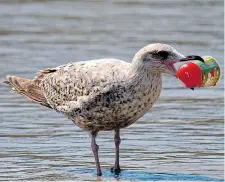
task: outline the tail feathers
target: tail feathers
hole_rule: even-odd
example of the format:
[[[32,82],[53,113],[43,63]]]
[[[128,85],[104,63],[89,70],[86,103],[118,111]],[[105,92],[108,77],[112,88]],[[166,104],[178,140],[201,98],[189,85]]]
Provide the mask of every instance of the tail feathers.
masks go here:
[[[35,85],[34,81],[30,79],[22,78],[14,76],[7,76],[7,79],[9,80],[2,82],[11,86],[12,87],[12,91],[19,94],[23,95],[27,98],[35,102],[47,107],[51,108],[51,107],[48,103],[41,90],[37,85]]]

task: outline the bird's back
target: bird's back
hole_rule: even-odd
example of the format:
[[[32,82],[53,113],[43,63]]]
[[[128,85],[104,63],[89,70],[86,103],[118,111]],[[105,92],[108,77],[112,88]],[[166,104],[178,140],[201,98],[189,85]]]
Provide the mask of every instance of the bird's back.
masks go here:
[[[49,103],[53,108],[58,109],[66,103],[72,101],[80,102],[81,105],[82,100],[90,100],[99,94],[104,92],[114,86],[118,85],[123,79],[127,72],[130,68],[130,63],[129,63],[115,59],[98,59],[100,60],[95,60],[79,62],[69,63],[65,65],[60,66],[56,68],[53,68],[54,72],[44,75],[39,84],[43,92]]]

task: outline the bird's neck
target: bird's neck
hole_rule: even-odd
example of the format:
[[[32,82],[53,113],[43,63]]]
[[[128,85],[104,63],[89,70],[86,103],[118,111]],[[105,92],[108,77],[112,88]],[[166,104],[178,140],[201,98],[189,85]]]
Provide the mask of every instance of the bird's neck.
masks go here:
[[[147,89],[153,88],[154,84],[155,86],[158,85],[161,89],[162,81],[162,76],[160,72],[154,71],[151,69],[146,68],[144,65],[140,64],[140,61],[137,61],[137,62],[133,60],[132,62],[132,66],[131,71],[129,75],[131,76],[131,80],[130,78],[132,84],[138,86],[136,87],[141,87]]]
[[[137,54],[133,59],[131,65],[131,74],[132,76],[140,78],[140,79],[145,76],[150,77],[161,77],[161,72],[155,70],[150,68],[148,68],[142,64],[141,57],[137,57]]]
[[[143,67],[145,69],[143,65],[141,60],[143,59],[141,55],[137,54],[136,54],[133,59],[132,62],[131,61],[133,71],[136,72],[142,71]]]
[[[141,67],[135,67],[135,65],[132,65],[132,75],[134,75],[130,78],[130,82],[129,87],[133,89],[131,97],[136,98],[138,99],[138,103],[142,103],[147,106],[146,107],[146,108],[141,111],[142,113],[143,114],[147,112],[152,106],[159,97],[161,92],[162,86],[162,76],[160,72],[151,72],[151,70]]]

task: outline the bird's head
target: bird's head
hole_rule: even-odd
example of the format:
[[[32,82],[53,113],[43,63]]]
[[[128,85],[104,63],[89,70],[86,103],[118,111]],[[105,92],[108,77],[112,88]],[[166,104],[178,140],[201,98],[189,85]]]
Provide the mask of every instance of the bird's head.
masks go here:
[[[151,44],[146,46],[137,52],[133,60],[133,64],[139,66],[149,69],[152,72],[165,73],[176,76],[176,69],[174,66],[175,63],[183,61],[194,60],[201,60],[202,62],[202,58],[199,56],[185,56],[176,51],[172,46],[166,44],[156,43],[155,44]]]

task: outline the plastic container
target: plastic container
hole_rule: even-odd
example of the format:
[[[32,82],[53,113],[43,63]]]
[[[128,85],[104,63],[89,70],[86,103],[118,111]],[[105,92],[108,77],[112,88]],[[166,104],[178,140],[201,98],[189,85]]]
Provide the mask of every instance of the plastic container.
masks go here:
[[[205,62],[202,62],[198,60],[191,61],[184,64],[179,68],[176,74],[176,77],[183,83],[185,87],[189,88],[202,87],[208,87],[215,86],[219,79],[220,75],[220,70],[218,62],[211,56],[204,56],[202,57],[204,61]]]

